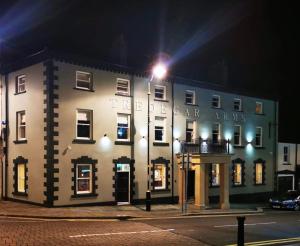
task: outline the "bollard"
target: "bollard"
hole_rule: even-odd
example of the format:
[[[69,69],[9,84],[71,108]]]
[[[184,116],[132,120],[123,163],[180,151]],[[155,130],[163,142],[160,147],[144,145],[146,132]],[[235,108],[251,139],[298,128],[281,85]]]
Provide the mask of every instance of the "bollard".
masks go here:
[[[239,216],[237,217],[238,223],[238,228],[237,243],[238,246],[244,246],[244,225],[245,217],[243,216]]]
[[[151,211],[151,192],[148,190],[146,193],[146,211]]]

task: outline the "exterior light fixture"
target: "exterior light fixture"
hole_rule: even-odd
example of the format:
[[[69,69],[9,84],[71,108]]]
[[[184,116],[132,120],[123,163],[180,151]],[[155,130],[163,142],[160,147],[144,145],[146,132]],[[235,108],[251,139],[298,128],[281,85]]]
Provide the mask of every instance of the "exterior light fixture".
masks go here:
[[[107,137],[107,134],[105,132],[104,137]]]
[[[166,76],[167,72],[167,68],[165,64],[161,63],[156,64],[153,68],[152,72],[152,76],[158,79],[162,79]]]

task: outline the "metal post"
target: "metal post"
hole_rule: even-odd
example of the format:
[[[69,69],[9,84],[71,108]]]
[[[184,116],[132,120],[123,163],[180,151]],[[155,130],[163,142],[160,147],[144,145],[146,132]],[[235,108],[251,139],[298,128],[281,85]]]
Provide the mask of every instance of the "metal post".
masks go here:
[[[187,158],[186,173],[185,188],[185,212],[187,212],[188,196],[188,180],[189,164],[189,153],[187,153]]]
[[[149,171],[150,163],[150,131],[150,93],[151,95],[150,88],[150,81],[148,81],[148,91],[147,95],[148,103],[147,120],[147,188],[149,192],[150,185],[149,181],[150,169]]]
[[[181,177],[182,181],[182,185],[181,190],[182,190],[181,195],[181,209],[183,214],[184,210],[184,172],[185,168],[184,153],[182,153],[182,173]]]
[[[146,193],[146,211],[151,211],[151,192],[148,190]]]
[[[244,246],[244,226],[245,216],[239,216],[237,217],[238,223],[238,228],[237,243],[238,246]]]
[[[230,140],[228,138],[227,143],[227,151],[228,155],[230,152],[230,145],[229,147]]]

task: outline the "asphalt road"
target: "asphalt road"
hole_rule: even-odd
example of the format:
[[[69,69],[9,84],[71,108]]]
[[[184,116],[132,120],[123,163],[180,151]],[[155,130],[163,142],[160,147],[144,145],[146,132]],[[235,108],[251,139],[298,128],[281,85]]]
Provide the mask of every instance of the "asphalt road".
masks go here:
[[[228,245],[236,243],[237,231],[237,223],[236,216],[204,216],[180,218],[146,219],[125,221],[107,220],[103,221],[79,220],[44,220],[0,217],[0,245],[96,245],[192,245]],[[300,212],[288,211],[266,211],[264,214],[246,215],[245,228],[245,239],[246,245],[300,245]]]

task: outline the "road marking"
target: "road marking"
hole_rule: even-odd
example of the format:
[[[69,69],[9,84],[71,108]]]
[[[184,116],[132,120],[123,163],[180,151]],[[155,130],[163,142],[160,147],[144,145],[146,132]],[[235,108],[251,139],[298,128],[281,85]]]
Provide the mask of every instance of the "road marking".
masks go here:
[[[260,241],[245,243],[246,246],[258,246],[271,245],[287,243],[294,242],[300,242],[300,237],[296,237],[294,238],[290,238],[280,239],[270,240]],[[226,245],[229,246],[237,246],[237,244],[232,244],[230,245]]]
[[[162,232],[166,232],[173,231],[176,229],[168,229],[164,230],[158,230],[142,231],[125,232],[106,233],[98,234],[84,234],[68,236],[71,238],[89,237],[98,236],[103,236],[118,235],[135,234],[153,233]]]
[[[246,223],[243,225],[248,226],[263,225],[274,224],[278,223],[276,222],[264,222],[260,223]],[[231,224],[233,225],[224,225],[214,226],[215,228],[228,227],[236,227],[239,225],[235,224]]]

